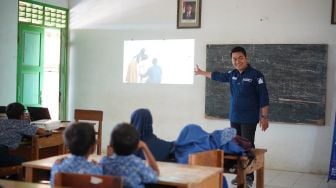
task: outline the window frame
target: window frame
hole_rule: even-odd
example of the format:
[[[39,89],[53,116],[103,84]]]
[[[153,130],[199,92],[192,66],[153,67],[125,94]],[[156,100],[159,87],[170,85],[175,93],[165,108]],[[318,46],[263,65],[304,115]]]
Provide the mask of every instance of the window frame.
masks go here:
[[[19,0],[18,3],[18,44],[19,42],[19,35],[21,31],[20,25],[25,24],[23,25],[27,25],[38,26],[44,28],[56,28],[60,29],[61,34],[60,55],[60,67],[59,96],[59,119],[67,119],[68,87],[68,36],[69,28],[68,30],[69,16],[69,10],[65,8],[60,7],[43,3],[37,2],[30,0]],[[43,12],[45,7],[52,8],[52,9],[61,10],[66,12],[66,23],[64,28],[57,27],[51,26],[46,26],[44,23],[40,24],[35,24],[37,23],[19,21],[20,2],[24,2],[37,5],[39,6],[43,6]],[[17,90],[16,92],[17,96],[16,98],[19,103],[19,92],[18,87],[21,83],[22,85],[21,80],[17,79]],[[21,70],[19,66],[19,58],[17,58],[17,78],[18,78]],[[17,51],[19,57],[20,54],[19,43]]]

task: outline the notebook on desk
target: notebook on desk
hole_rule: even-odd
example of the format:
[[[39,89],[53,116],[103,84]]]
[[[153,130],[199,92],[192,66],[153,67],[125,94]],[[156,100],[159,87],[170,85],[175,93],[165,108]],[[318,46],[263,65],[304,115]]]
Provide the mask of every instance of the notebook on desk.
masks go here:
[[[27,109],[29,113],[31,120],[31,121],[35,121],[45,119],[51,119],[50,114],[48,108],[40,107],[27,107]]]

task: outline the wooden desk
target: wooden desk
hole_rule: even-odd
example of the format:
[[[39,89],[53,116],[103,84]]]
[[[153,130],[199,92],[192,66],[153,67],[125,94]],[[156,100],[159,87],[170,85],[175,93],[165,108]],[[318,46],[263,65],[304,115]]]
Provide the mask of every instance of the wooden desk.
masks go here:
[[[164,162],[157,162],[160,170],[160,174],[157,185],[159,187],[165,186],[169,187],[186,188],[198,188],[202,187],[221,188],[222,186],[222,175],[223,169],[221,168],[200,166],[196,166]],[[40,170],[49,172],[55,160],[59,158],[65,157],[67,155],[60,155],[62,156],[49,157],[49,158],[33,161],[22,163],[25,168],[25,175],[26,181],[32,182],[38,180],[38,174]],[[93,159],[100,162],[102,155],[92,155],[89,160]]]
[[[41,184],[28,182],[16,181],[8,180],[4,180],[0,179],[0,186],[2,186],[4,188],[50,188],[50,185],[48,184]],[[57,187],[53,187],[55,188],[59,188],[59,186],[55,186]]]
[[[40,136],[36,135],[31,137],[32,138],[25,138],[18,148],[9,152],[14,155],[20,156],[26,160],[27,161],[35,160],[49,157],[54,156],[60,155],[65,153],[65,148],[62,135],[64,130],[66,126],[67,126],[72,122],[62,122],[60,128],[56,130],[54,130],[52,135],[46,136]]]
[[[62,131],[56,131],[51,134],[52,135],[46,136],[39,136],[35,135],[30,138],[26,138],[20,145],[17,149],[10,151],[11,154],[15,155],[20,156],[26,160],[27,161],[35,160],[57,155],[64,154],[65,148],[63,140]]]
[[[257,149],[252,149],[253,153],[254,153],[256,158],[255,159],[252,163],[251,165],[244,169],[239,165],[237,165],[237,178],[238,188],[245,188],[246,186],[246,174],[252,173],[252,172],[256,171],[256,187],[259,188],[264,188],[264,155],[267,151],[266,149],[262,149],[256,148]],[[247,166],[248,160],[248,158],[244,156],[239,158],[240,161],[243,166]],[[224,154],[224,159],[228,159],[235,160],[238,162],[238,158],[237,156],[227,155]]]

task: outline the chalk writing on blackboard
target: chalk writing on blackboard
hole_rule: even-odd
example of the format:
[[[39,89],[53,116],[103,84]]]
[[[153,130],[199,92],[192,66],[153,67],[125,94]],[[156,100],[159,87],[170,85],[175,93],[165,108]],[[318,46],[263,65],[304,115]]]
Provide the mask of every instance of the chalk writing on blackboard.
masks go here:
[[[324,125],[325,121],[326,91],[326,76],[328,48],[327,44],[239,44],[247,50],[248,62],[263,73],[266,79],[268,89],[270,98],[270,121],[292,123]],[[207,79],[206,86],[205,113],[206,117],[224,118],[228,118],[230,92],[228,83],[217,82]],[[228,71],[233,69],[231,62],[230,50],[237,45],[207,45],[206,67],[207,71]]]

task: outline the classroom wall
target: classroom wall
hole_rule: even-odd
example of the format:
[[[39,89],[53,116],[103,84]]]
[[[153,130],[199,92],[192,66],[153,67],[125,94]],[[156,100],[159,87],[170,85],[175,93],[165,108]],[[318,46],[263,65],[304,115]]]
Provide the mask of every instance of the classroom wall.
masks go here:
[[[152,111],[154,120],[154,131],[158,136],[168,140],[175,140],[183,126],[189,123],[196,123],[201,125],[209,131],[230,126],[227,120],[212,120],[204,118],[205,88],[205,77],[195,77],[193,85],[156,85],[122,84],[123,40],[162,39],[172,39],[195,38],[195,62],[204,68],[206,59],[206,44],[237,44],[241,43],[262,44],[292,43],[297,44],[321,43],[329,45],[326,120],[326,126],[298,125],[271,122],[270,127],[265,133],[258,129],[256,135],[256,143],[257,147],[267,148],[266,163],[266,168],[304,172],[327,173],[330,157],[333,119],[335,115],[335,88],[336,40],[336,25],[330,25],[331,11],[331,0],[320,1],[312,0],[284,0],[280,1],[258,0],[251,1],[241,0],[219,0],[203,1],[202,10],[202,25],[200,29],[176,29],[176,22],[177,2],[170,0],[119,0],[111,1],[75,0],[69,2],[70,12],[70,86],[69,93],[70,117],[74,108],[87,108],[100,109],[104,110],[103,149],[108,143],[110,131],[116,123],[129,120],[131,112],[137,108],[142,107],[148,108]]]
[[[326,118],[326,126],[321,127],[312,125],[297,125],[271,122],[270,127],[265,133],[258,129],[256,135],[256,143],[257,147],[267,148],[266,161],[266,168],[303,172],[327,173],[330,157],[332,135],[336,104],[335,98],[336,88],[336,25],[330,25],[331,9],[331,0],[318,1],[314,0],[284,0],[280,1],[258,0],[253,1],[237,0],[219,0],[203,1],[202,12],[202,27],[198,29],[176,29],[176,14],[177,3],[173,0],[102,0],[98,2],[94,0],[71,0],[69,4],[70,12],[69,71],[69,120],[73,117],[73,108],[85,108],[100,109],[104,111],[103,134],[103,149],[108,144],[110,132],[115,124],[124,121],[129,121],[130,114],[135,108],[146,107],[152,111],[154,120],[154,131],[158,136],[168,140],[174,140],[183,126],[189,123],[196,123],[201,125],[208,131],[228,127],[230,123],[226,120],[210,120],[204,118],[205,88],[205,78],[195,76],[193,85],[156,85],[122,84],[122,71],[123,41],[133,39],[162,39],[195,38],[195,62],[204,68],[206,55],[206,44],[227,44],[252,43],[256,44],[289,43],[324,43],[329,45]],[[0,0],[0,66],[0,104],[6,104],[15,100],[16,71],[17,1],[9,0]]]
[[[33,0],[33,1],[42,3],[51,5],[64,8],[68,8],[68,0]]]
[[[16,73],[17,35],[17,16],[18,12],[17,7],[17,2],[10,0],[0,0],[0,23],[1,27],[0,32],[0,76],[0,86],[1,90],[0,95],[0,106],[5,105],[16,100]]]

